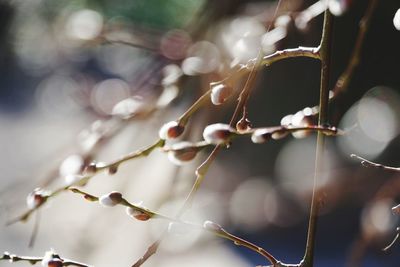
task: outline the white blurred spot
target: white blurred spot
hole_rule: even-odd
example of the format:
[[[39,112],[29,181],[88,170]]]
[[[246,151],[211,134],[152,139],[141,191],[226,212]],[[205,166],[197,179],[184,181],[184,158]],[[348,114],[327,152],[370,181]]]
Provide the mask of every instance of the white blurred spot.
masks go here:
[[[342,15],[345,11],[346,12],[349,6],[348,2],[350,2],[346,0],[329,0],[328,5],[329,10],[333,15],[338,16]]]
[[[375,87],[369,91],[359,102],[351,107],[340,122],[339,128],[347,130],[346,134],[338,139],[341,150],[346,154],[350,154],[355,153],[372,159],[378,156],[386,147],[393,138],[398,135],[399,126],[398,122],[399,118],[398,113],[398,109],[400,105],[400,101],[398,95],[393,91],[387,88],[381,87]]]
[[[68,77],[58,75],[54,75],[42,81],[38,86],[36,94],[39,106],[45,111],[47,115],[56,116],[60,116],[71,115],[75,113],[81,109],[80,105],[76,101],[78,98],[80,89],[78,84],[72,79]]]
[[[400,31],[400,7],[396,12],[394,17],[393,19],[393,23],[395,28]]]
[[[91,102],[94,108],[98,111],[105,114],[111,114],[114,107],[117,103],[125,99],[129,96],[129,85],[122,80],[118,79],[109,79],[101,82],[94,87],[91,96]]]
[[[163,220],[152,220],[150,227],[151,235],[155,238],[159,238],[160,234],[162,234],[168,228],[169,234],[165,238],[163,243],[161,245],[162,249],[167,251],[176,253],[190,250],[202,236],[203,232],[201,228],[193,227],[184,224],[178,223],[171,223],[167,221]],[[164,203],[159,209],[159,213],[167,215],[172,217],[176,214],[182,203],[177,200]],[[186,212],[182,217],[182,220],[185,221],[195,223],[204,221],[203,215],[192,209]]]
[[[165,87],[162,93],[159,97],[156,104],[157,107],[164,107],[168,105],[178,96],[179,92],[179,88],[175,85],[170,85]]]
[[[200,73],[207,73],[211,72],[215,70],[219,67],[220,61],[220,53],[218,48],[213,43],[206,41],[201,41],[194,44],[190,47],[188,51],[188,55],[199,57],[203,60],[203,64],[204,64],[200,70],[199,69]]]
[[[315,166],[315,156],[316,146],[314,138],[306,138],[308,139],[296,140],[290,140],[279,153],[276,163],[276,171],[282,183],[282,187],[289,191],[300,195],[311,191],[313,186],[313,181]],[[320,175],[319,187],[325,185],[329,180],[329,170],[334,164],[334,156],[326,148],[324,155],[325,158],[324,163],[324,169],[327,171]]]
[[[166,57],[173,60],[179,60],[185,57],[186,53],[187,50],[190,45],[191,41],[190,37],[185,31],[177,29],[174,29],[168,32],[162,37],[160,47],[161,53]]]
[[[250,17],[240,17],[235,19],[223,28],[221,35],[223,44],[225,48],[232,57],[233,61],[243,63],[247,63],[247,61],[256,57],[260,48],[261,42],[261,36],[265,33],[265,29],[262,23],[255,19]]]
[[[177,65],[173,64],[169,64],[163,68],[163,77],[162,84],[165,86],[171,85],[177,82],[180,77],[182,76],[182,72],[181,68]]]
[[[265,180],[265,178],[259,178],[255,179],[247,180],[240,184],[233,193],[229,205],[229,211],[232,221],[242,229],[248,231],[255,231],[267,225],[269,221],[273,219],[277,211],[274,203],[270,201],[266,202],[267,196],[271,189],[270,185]],[[268,216],[262,211],[268,212]]]
[[[59,173],[61,177],[64,177],[68,175],[72,175],[80,173],[82,167],[84,163],[82,156],[75,154],[76,155],[71,155],[66,158],[62,163],[59,168]]]
[[[393,205],[393,201],[386,199],[382,199],[371,204],[364,208],[361,218],[361,223],[363,234],[367,237],[373,237],[383,235],[394,228],[395,218],[391,213],[391,208]]]
[[[113,73],[118,75],[129,81],[135,76],[134,74],[142,70],[144,65],[148,63],[151,58],[147,56],[139,49],[128,46],[126,45],[115,44],[111,45],[105,45],[100,48],[99,49],[96,57],[100,65],[105,71]]]
[[[69,17],[65,27],[66,33],[70,38],[75,39],[87,40],[91,40],[98,36],[102,29],[103,19],[101,15],[97,12],[92,10],[87,9],[83,9],[78,11],[74,13]]]
[[[369,97],[361,99],[357,111],[358,122],[360,127],[365,134],[370,138],[374,140],[384,142],[388,142],[392,139],[397,135],[397,130],[398,126],[397,119],[393,109],[386,103],[381,100]]]
[[[262,36],[261,43],[264,53],[267,54],[273,53],[275,51],[276,43],[286,37],[287,32],[285,27],[278,27],[266,33]]]

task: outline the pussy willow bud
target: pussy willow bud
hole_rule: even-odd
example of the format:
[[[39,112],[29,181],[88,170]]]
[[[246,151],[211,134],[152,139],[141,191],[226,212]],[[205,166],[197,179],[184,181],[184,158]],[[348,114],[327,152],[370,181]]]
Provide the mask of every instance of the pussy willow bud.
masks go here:
[[[47,200],[48,196],[48,195],[46,192],[39,188],[36,188],[35,190],[28,195],[26,201],[27,201],[27,205],[29,209],[33,209],[41,205]]]
[[[118,192],[114,191],[110,193],[102,196],[99,199],[99,203],[104,206],[107,207],[112,207],[122,202],[122,194]]]
[[[271,140],[271,131],[267,129],[258,129],[254,131],[251,137],[252,142],[256,144],[259,144],[264,143],[270,140]]]
[[[86,175],[92,175],[96,173],[97,169],[96,162],[91,162],[91,163],[87,165],[84,169],[83,173]]]
[[[218,123],[217,124],[213,124],[209,125],[204,129],[203,133],[203,137],[206,142],[214,145],[225,144],[229,142],[231,138],[236,132],[232,127],[226,124]]]
[[[312,120],[307,116],[304,115],[303,111],[299,111],[294,115],[292,116],[291,121],[291,125],[295,127],[306,127],[311,125],[312,124]],[[292,132],[292,136],[296,138],[303,138],[308,136],[311,132],[307,130],[298,130],[300,131],[296,131]]]
[[[180,125],[179,125],[177,121],[171,121],[167,123],[166,123],[160,128],[159,133],[159,137],[164,140],[174,139],[179,137],[184,131],[184,126]]]
[[[44,267],[61,267],[63,263],[62,259],[56,254],[55,254],[53,250],[49,250],[51,251],[47,251],[42,259],[41,264]]]
[[[233,91],[232,87],[229,86],[225,84],[219,83],[217,84],[211,84],[211,100],[214,105],[220,105],[222,104],[232,95]]]
[[[286,128],[282,128],[277,130],[276,130],[272,132],[271,137],[271,138],[275,140],[279,140],[287,136],[288,134],[288,132]]]
[[[197,154],[198,150],[199,149],[195,147],[194,148],[192,143],[188,142],[182,142],[173,145],[168,153],[168,159],[173,163],[177,165],[182,165],[194,159]]]
[[[292,118],[293,116],[294,115],[290,114],[285,116],[281,119],[280,124],[283,126],[290,126],[292,122]]]
[[[223,231],[223,228],[218,224],[211,221],[205,221],[203,224],[203,228],[210,231],[218,232]]]
[[[127,207],[126,210],[127,215],[141,221],[146,221],[150,219],[151,217],[150,215],[142,211],[131,207]]]

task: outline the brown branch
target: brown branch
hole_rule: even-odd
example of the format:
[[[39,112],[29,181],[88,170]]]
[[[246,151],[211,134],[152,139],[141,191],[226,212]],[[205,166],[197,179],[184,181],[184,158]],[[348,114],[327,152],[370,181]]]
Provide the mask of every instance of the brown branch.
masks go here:
[[[378,3],[378,0],[371,0],[364,15],[361,20],[359,24],[359,32],[357,36],[356,42],[351,55],[350,60],[344,72],[340,76],[337,81],[333,90],[335,95],[343,93],[347,88],[356,68],[357,68],[360,62],[363,44],[370,24],[371,18]]]
[[[306,246],[304,257],[301,263],[301,267],[312,267],[313,263],[315,243],[318,217],[320,208],[319,203],[320,194],[317,189],[318,188],[319,178],[323,169],[323,157],[325,145],[325,136],[320,132],[318,132],[317,139],[317,144],[315,160],[315,170],[311,204]],[[329,89],[330,61],[333,18],[328,9],[327,11],[326,9],[324,19],[323,30],[320,47],[321,65],[320,99],[319,102],[320,109],[318,123],[321,126],[327,124],[328,115]]]

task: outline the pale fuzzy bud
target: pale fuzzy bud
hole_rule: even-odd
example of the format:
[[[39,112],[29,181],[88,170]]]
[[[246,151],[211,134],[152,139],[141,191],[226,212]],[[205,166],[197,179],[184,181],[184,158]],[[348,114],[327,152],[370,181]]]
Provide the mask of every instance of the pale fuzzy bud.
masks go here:
[[[206,142],[214,145],[225,144],[229,142],[233,134],[236,133],[234,129],[230,126],[226,124],[218,123],[217,124],[213,124],[209,125],[204,129],[203,133],[203,137]]]
[[[126,210],[127,215],[138,220],[142,221],[146,221],[150,219],[151,217],[150,215],[138,209],[136,209],[131,207],[127,207]]]
[[[211,100],[214,105],[220,105],[222,104],[232,95],[233,91],[232,87],[229,86],[224,84],[218,83],[220,84],[211,84],[212,89],[211,92]]]
[[[258,129],[256,130],[255,130],[251,137],[252,142],[256,144],[259,144],[264,143],[270,140],[271,138],[271,131],[267,129]]]
[[[49,250],[51,251],[47,251],[42,259],[41,264],[44,267],[58,267],[62,266],[63,261],[60,258],[53,250]]]
[[[299,111],[292,117],[291,121],[291,125],[295,127],[306,127],[311,125],[311,121],[308,117],[304,115],[303,111]],[[306,130],[300,130],[298,131],[292,132],[292,136],[296,138],[302,138],[307,137],[310,133],[310,131]]]
[[[168,153],[168,159],[173,163],[177,165],[182,165],[194,159],[197,154],[198,150],[197,148],[193,147],[193,144],[189,142],[182,142],[173,145]]]
[[[279,140],[287,136],[288,135],[288,131],[284,128],[278,130],[276,130],[271,134],[271,138],[275,140]]]
[[[102,196],[99,199],[99,203],[104,206],[107,207],[112,207],[122,202],[122,197],[121,193],[114,191],[110,193]]]
[[[159,133],[159,137],[164,140],[174,139],[179,137],[184,131],[184,126],[180,125],[179,125],[177,121],[171,121],[167,123],[166,123],[160,128]]]
[[[27,205],[29,209],[33,209],[43,204],[46,200],[48,196],[48,193],[39,188],[36,188],[35,190],[28,195],[26,201],[27,201]]]
[[[283,126],[290,126],[292,122],[292,118],[293,116],[294,115],[290,114],[285,116],[281,119],[280,124]]]
[[[203,228],[210,231],[219,232],[223,231],[223,228],[218,224],[211,221],[205,221],[203,224]]]

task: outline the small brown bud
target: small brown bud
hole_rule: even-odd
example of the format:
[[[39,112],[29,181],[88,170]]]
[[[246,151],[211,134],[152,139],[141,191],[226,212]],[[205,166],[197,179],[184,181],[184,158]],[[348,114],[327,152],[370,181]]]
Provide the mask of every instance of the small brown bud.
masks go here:
[[[97,172],[96,162],[92,162],[84,168],[84,174],[88,175],[92,175]]]
[[[117,173],[118,169],[118,165],[111,165],[108,169],[108,171],[109,175],[113,175],[113,174]]]
[[[237,122],[236,127],[237,131],[240,132],[245,132],[251,129],[251,122],[246,118],[244,117],[242,118]]]

